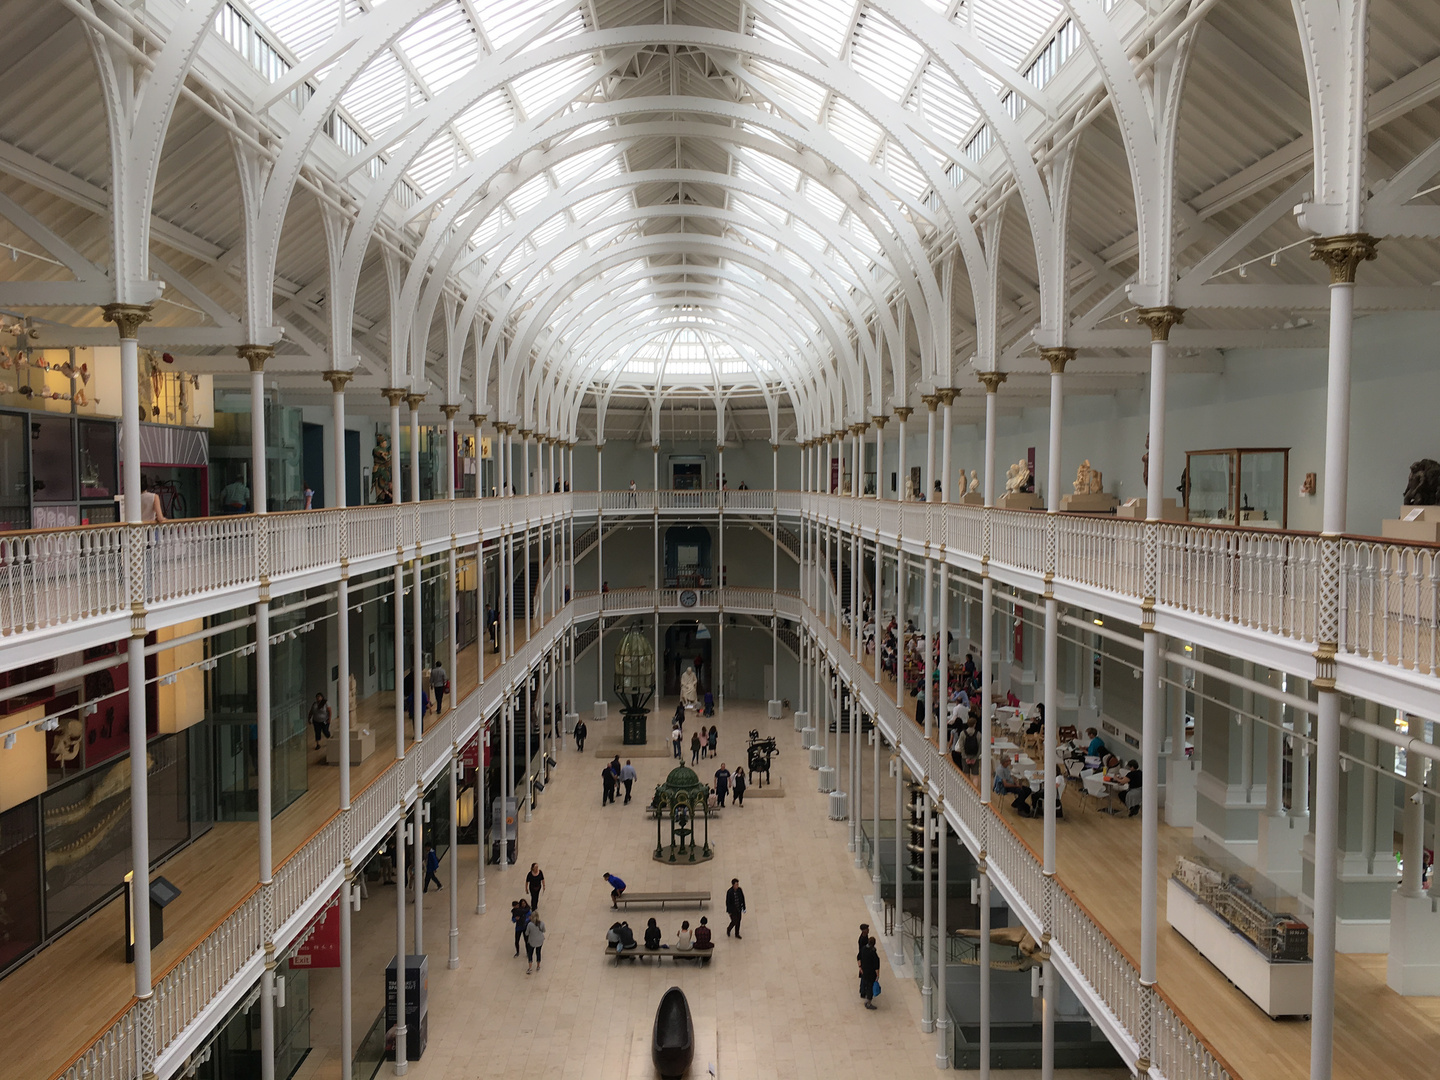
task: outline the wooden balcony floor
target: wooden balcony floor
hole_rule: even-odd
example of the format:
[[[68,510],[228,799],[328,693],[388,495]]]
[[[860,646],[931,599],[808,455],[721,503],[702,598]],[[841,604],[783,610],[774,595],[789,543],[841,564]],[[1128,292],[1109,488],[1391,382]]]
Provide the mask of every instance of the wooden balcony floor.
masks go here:
[[[1159,827],[1159,925],[1157,947],[1159,985],[1196,1030],[1246,1080],[1306,1080],[1309,1075],[1310,1022],[1300,1019],[1273,1020],[1230,982],[1166,922],[1166,881],[1179,855],[1191,846],[1191,829],[1171,827],[1162,821]],[[1405,997],[1387,987],[1385,954],[1336,954],[1334,1077],[1417,1076],[1425,1071],[1416,1063],[1434,1059],[1440,1050],[1440,997]],[[1140,817],[1112,817],[1091,807],[1081,812],[1077,789],[1070,788],[1064,798],[1066,817],[1057,823],[1057,877],[1122,948],[1137,962],[1140,954]],[[1043,847],[1043,820],[1022,817],[1009,809],[1008,799],[993,802],[1006,822],[1037,855]],[[893,701],[894,679],[883,679]]]
[[[117,896],[0,982],[0,1011],[10,1032],[26,1032],[24,1040],[12,1039],[0,1058],[0,1080],[30,1080],[51,1076],[111,1023],[134,997],[133,967],[123,960],[123,900]],[[156,978],[198,944],[257,883],[258,835],[253,822],[219,823],[163,864],[162,873],[182,890],[182,897],[166,911],[166,938],[153,952],[151,965]],[[297,850],[338,811],[339,769],[324,764],[324,750],[308,752],[308,791],[273,819],[273,859],[276,867]],[[351,773],[352,800],[394,762],[394,693],[382,691],[358,703],[356,722],[375,731],[376,751]],[[461,651],[451,681],[463,699],[478,687],[475,645]],[[487,649],[485,654],[486,676],[498,666],[498,657]],[[517,621],[516,645],[527,640],[524,619]],[[538,633],[543,623],[535,619],[531,633]],[[83,994],[66,989],[84,986]]]

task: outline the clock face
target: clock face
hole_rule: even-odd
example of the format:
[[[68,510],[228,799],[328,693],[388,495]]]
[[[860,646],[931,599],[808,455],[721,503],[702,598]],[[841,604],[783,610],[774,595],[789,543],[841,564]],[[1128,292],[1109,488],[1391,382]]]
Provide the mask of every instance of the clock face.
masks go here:
[[[696,606],[698,598],[695,590],[686,589],[680,593],[679,600],[681,606],[688,608]]]

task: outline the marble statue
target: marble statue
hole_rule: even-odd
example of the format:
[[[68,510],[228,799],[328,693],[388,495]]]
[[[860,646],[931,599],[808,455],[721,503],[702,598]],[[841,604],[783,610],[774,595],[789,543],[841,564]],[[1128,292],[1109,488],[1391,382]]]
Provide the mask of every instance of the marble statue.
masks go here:
[[[1103,490],[1103,474],[1098,470],[1094,469],[1087,458],[1077,469],[1076,478],[1072,485],[1073,491],[1075,495],[1100,494]]]
[[[1008,467],[1005,493],[1009,495],[1023,492],[1030,480],[1030,473],[1027,461],[1022,459]]]
[[[687,667],[682,675],[680,685],[680,694],[681,704],[687,709],[698,709],[697,677],[693,667]]]
[[[904,491],[904,501],[914,501],[915,495],[913,479],[907,475],[905,480]]]
[[[969,475],[968,494],[980,494],[980,484],[976,470],[972,469]]]

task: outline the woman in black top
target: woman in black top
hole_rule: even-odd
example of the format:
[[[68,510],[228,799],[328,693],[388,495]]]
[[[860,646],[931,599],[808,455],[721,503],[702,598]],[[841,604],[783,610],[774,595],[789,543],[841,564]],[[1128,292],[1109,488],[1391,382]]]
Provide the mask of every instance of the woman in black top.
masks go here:
[[[652,917],[649,920],[646,928],[644,932],[644,942],[647,949],[653,950],[666,947],[661,944],[662,930],[658,927],[656,919]]]
[[[526,886],[531,898],[531,907],[532,911],[538,911],[540,894],[544,887],[544,874],[538,867],[538,863],[533,863],[526,877]]]

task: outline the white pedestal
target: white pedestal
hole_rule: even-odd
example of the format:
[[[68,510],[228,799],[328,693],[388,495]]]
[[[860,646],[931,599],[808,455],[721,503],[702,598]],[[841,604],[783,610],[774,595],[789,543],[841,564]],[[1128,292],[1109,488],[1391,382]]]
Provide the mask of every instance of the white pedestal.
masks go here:
[[[798,710],[793,715],[794,727],[797,732],[801,732],[808,727],[808,710]]]
[[[1087,493],[1062,496],[1062,508],[1063,512],[1086,513],[1112,513],[1118,507],[1119,501],[1115,495],[1106,493]]]
[[[827,755],[827,747],[823,744],[817,743],[810,746],[809,768],[814,769],[822,769],[826,767]]]
[[[1231,982],[1273,1018],[1285,1016],[1308,1016],[1311,1012],[1313,965],[1310,961],[1272,963],[1246,938],[1233,929],[1174,879],[1167,879],[1167,921]]]
[[[573,735],[575,728],[579,721],[579,713],[566,713],[563,718],[564,732],[567,735]]]
[[[1440,507],[1430,506],[1404,506],[1397,519],[1385,519],[1382,524],[1382,537],[1409,542],[1440,542]],[[1417,511],[1419,512],[1414,520],[1404,520]]]
[[[768,718],[773,719],[780,719],[782,715],[782,704],[780,700],[776,699],[768,699]]]
[[[1164,810],[1166,824],[1179,828],[1193,827],[1195,823],[1196,805],[1196,777],[1201,764],[1193,757],[1184,759],[1167,758],[1165,762],[1166,772],[1166,785],[1164,795]]]
[[[968,492],[959,498],[958,502],[963,505],[980,506],[984,505],[983,495],[978,492]]]
[[[848,819],[848,793],[841,791],[831,791],[829,795],[829,806],[828,815],[830,820],[838,821]]]
[[[1397,889],[1391,898],[1390,941],[1387,965],[1387,986],[1405,996],[1440,996],[1440,912],[1436,911],[1437,901],[1429,896],[1405,897]]]
[[[1120,518],[1138,520],[1145,520],[1147,516],[1147,499],[1143,498],[1128,500],[1116,509],[1116,516]],[[1162,502],[1160,519],[1168,521],[1186,521],[1187,517],[1185,509],[1177,505],[1174,499],[1164,498]]]
[[[801,729],[801,745],[802,749],[812,749],[816,744],[816,729],[808,725]]]
[[[352,729],[350,733],[350,763],[352,767],[360,764],[375,751],[375,737],[373,732],[368,729]],[[338,766],[341,762],[341,742],[336,738],[328,741],[326,748],[326,763]]]
[[[829,766],[821,766],[818,771],[818,791],[822,793],[834,792],[835,786],[835,769]]]
[[[592,719],[597,720],[604,720],[608,718],[608,700],[593,701]]]
[[[998,504],[1001,508],[1013,510],[1044,510],[1044,502],[1034,493],[1017,492],[1004,494],[1000,498]]]

